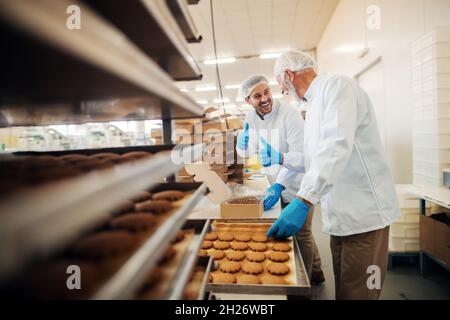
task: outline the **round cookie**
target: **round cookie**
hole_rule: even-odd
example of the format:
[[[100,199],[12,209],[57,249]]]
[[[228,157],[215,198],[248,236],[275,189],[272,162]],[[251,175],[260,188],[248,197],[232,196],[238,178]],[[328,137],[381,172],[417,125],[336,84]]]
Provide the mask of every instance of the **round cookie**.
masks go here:
[[[289,267],[286,265],[282,263],[270,263],[267,267],[268,272],[274,275],[285,275],[289,273],[290,271]]]
[[[220,250],[225,250],[230,248],[230,244],[229,242],[221,241],[215,241],[214,244],[214,248]]]
[[[143,202],[151,199],[152,195],[150,192],[145,191],[141,191],[130,199],[134,202]]]
[[[218,239],[222,241],[228,241],[228,242],[233,240],[234,238],[234,236],[230,233],[222,233],[218,234]]]
[[[237,283],[240,284],[252,284],[256,285],[257,284],[261,284],[261,282],[257,276],[248,274],[246,274],[239,277],[238,276]]]
[[[262,262],[266,259],[266,255],[264,253],[260,252],[251,252],[247,254],[247,260],[248,260],[252,262]]]
[[[145,231],[151,228],[157,224],[158,218],[152,214],[142,213],[137,213],[135,214],[132,213],[128,214],[122,215],[115,218],[110,221],[110,227],[113,229],[120,229],[127,230],[133,232],[138,232]]]
[[[213,247],[213,242],[209,241],[203,241],[201,245],[201,248],[204,249],[209,249]]]
[[[249,242],[251,240],[251,236],[247,234],[235,234],[234,236],[234,240],[241,242]]]
[[[286,243],[276,243],[272,246],[272,250],[282,252],[287,252],[291,250],[291,247]]]
[[[231,248],[235,250],[242,251],[244,251],[248,249],[248,244],[244,242],[234,242],[231,244]]]
[[[241,270],[241,266],[240,263],[233,261],[225,261],[221,263],[220,263],[219,267],[220,271],[227,273],[235,273]]]
[[[209,253],[210,256],[215,260],[220,260],[224,258],[225,256],[225,252],[221,250],[211,250]]]
[[[268,257],[271,261],[278,262],[284,262],[289,260],[289,256],[287,253],[283,252],[270,252],[268,256]]]
[[[226,254],[226,255],[229,260],[234,261],[240,261],[244,259],[246,255],[241,251],[231,251]]]
[[[73,254],[81,258],[94,259],[99,259],[113,257],[131,250],[136,246],[135,238],[130,233],[123,231],[105,231],[90,235],[82,239],[75,244],[72,250]]]
[[[208,252],[205,250],[204,249],[200,249],[198,253],[198,256],[203,257],[208,256]]]
[[[210,274],[210,282],[217,283],[223,283],[227,284],[236,283],[236,277],[233,275],[229,273],[213,273],[215,274]]]
[[[164,200],[148,200],[143,202],[137,203],[134,206],[134,207],[136,211],[146,211],[151,212],[156,214],[160,214],[168,211],[173,208],[171,202]]]
[[[134,203],[131,201],[126,201],[123,203],[113,211],[118,214],[129,212],[134,210]]]
[[[217,233],[213,232],[210,232],[205,235],[204,240],[213,241],[217,240],[218,238],[218,237]]]
[[[184,197],[184,193],[182,191],[174,190],[166,190],[168,191],[163,191],[156,193],[152,196],[154,200],[159,200],[176,201],[181,199]]]
[[[262,276],[260,278],[263,284],[276,285],[285,285],[286,283],[286,282],[283,277],[269,274],[266,274]]]
[[[260,252],[266,251],[267,249],[267,245],[263,243],[250,243],[249,246],[250,250]]]
[[[252,240],[255,242],[257,242],[264,243],[268,241],[268,239],[266,235],[264,234],[256,234],[252,236]]]
[[[264,268],[263,268],[262,264],[254,262],[246,262],[248,263],[244,263],[242,267],[242,271],[247,274],[255,274],[253,275],[260,274],[262,271],[263,273]]]
[[[176,235],[172,241],[170,242],[173,244],[179,243],[180,242],[184,239],[185,235],[185,232],[183,231],[178,231]]]
[[[148,152],[142,151],[135,151],[131,152],[128,152],[124,154],[121,155],[122,158],[130,161],[137,160],[149,157],[151,157],[152,154]]]

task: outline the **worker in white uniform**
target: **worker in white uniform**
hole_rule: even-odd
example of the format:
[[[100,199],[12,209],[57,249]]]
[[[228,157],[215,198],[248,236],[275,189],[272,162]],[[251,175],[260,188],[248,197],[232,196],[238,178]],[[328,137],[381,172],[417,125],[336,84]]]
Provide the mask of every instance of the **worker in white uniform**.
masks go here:
[[[299,110],[286,104],[279,100],[273,99],[268,79],[262,75],[253,75],[243,82],[240,89],[241,97],[254,108],[246,114],[244,129],[238,136],[236,150],[238,155],[243,158],[250,158],[259,151],[259,155],[264,156],[264,149],[267,140],[280,151],[285,163],[297,168],[303,166],[303,121]],[[268,163],[269,159],[263,157],[261,162],[265,167],[265,172],[271,185],[264,200],[264,209],[267,210],[274,206],[282,196],[282,205],[286,204],[294,199],[303,174],[298,172],[292,172],[276,163]],[[297,236],[298,241],[309,277],[314,282],[319,283],[325,281],[321,266],[320,257],[313,237],[311,227],[312,213]]]
[[[281,87],[282,91],[287,92],[299,101],[307,101],[304,135],[304,166],[306,170],[296,197],[283,211],[266,234],[281,239],[296,234],[303,224],[309,210],[320,203],[322,215],[323,231],[331,236],[330,241],[335,279],[336,299],[375,299],[379,297],[387,268],[389,227],[399,215],[399,210],[394,181],[386,157],[377,126],[374,110],[368,95],[358,85],[348,77],[337,75],[315,74],[316,64],[310,56],[300,51],[288,51],[277,58],[275,65],[275,76]],[[303,171],[302,165],[296,168],[286,162],[285,166],[294,171]],[[273,154],[278,153],[270,145],[266,148]]]

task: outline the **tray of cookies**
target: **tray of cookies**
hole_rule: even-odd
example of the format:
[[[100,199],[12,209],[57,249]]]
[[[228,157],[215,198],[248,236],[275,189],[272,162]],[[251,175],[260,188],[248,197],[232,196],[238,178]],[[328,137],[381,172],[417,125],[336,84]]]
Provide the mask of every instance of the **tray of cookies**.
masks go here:
[[[271,295],[278,294],[285,295],[308,296],[310,292],[310,285],[299,248],[295,237],[282,240],[268,239],[265,234],[274,220],[263,219],[239,220],[214,220],[211,224],[211,231],[205,235],[199,254],[210,256],[215,260],[209,269],[207,290],[214,293],[266,294]]]
[[[184,300],[206,300],[206,287],[208,283],[208,271],[211,267],[212,262],[213,260],[208,256],[206,257],[199,257],[195,266],[190,276],[189,280],[184,289],[181,298]]]

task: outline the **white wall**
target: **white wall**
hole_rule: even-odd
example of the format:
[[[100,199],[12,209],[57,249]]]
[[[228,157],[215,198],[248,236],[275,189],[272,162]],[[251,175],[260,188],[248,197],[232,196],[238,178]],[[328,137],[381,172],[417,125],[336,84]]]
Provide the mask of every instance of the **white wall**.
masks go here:
[[[381,120],[384,131],[387,152],[395,178],[396,183],[412,183],[412,78],[411,45],[414,40],[435,27],[450,26],[450,0],[341,0],[325,31],[317,48],[317,58],[320,72],[344,74],[350,76],[354,76],[376,58],[382,56],[381,66],[383,74],[384,98],[384,109],[386,113]],[[377,30],[367,30],[366,25],[367,16],[366,9],[370,5],[377,5],[381,10],[381,28]],[[369,48],[369,53],[359,60],[358,55],[364,47],[366,40]]]

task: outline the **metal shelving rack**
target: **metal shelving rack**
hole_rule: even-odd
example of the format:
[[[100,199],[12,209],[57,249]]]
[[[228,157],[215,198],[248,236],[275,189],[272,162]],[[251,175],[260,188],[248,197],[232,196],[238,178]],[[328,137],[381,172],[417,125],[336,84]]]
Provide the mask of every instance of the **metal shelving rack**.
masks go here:
[[[170,119],[203,116],[203,108],[176,87],[173,80],[201,79],[201,72],[187,48],[186,41],[199,41],[201,38],[194,26],[184,3],[164,0],[134,0],[123,2],[96,0],[75,1],[61,0],[0,0],[0,35],[7,45],[0,53],[2,76],[0,80],[0,126],[67,124],[101,121],[161,119],[166,122]],[[107,218],[113,209],[143,189],[148,189],[183,166],[172,162],[170,153],[160,152],[153,157],[49,184],[15,195],[0,204],[0,282],[12,279],[34,262],[50,257],[82,233]],[[181,227],[190,211],[206,191],[206,185],[201,185],[182,207],[175,212],[124,264],[94,295],[93,299],[124,299],[132,297],[133,292],[167,247],[171,238]],[[190,252],[183,261],[180,274],[167,297],[180,299],[182,287],[187,283],[187,276],[195,264],[201,239],[197,238],[192,244]],[[71,5],[79,6],[81,14],[81,29],[72,30],[66,27],[67,9]],[[192,155],[202,155],[197,150],[201,145],[184,147],[183,151]]]

